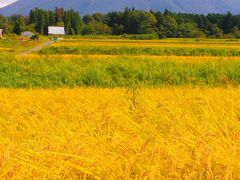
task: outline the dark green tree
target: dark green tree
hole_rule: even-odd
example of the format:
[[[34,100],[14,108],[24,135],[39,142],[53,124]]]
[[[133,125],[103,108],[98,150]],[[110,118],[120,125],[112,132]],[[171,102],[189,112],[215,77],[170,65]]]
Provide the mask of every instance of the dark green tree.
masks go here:
[[[95,21],[95,18],[91,15],[85,15],[83,18],[83,22],[84,24],[88,24]]]
[[[233,15],[229,12],[228,14],[223,17],[223,21],[222,25],[223,31],[225,34],[230,33],[233,27],[234,27],[233,20]]]
[[[185,38],[203,38],[207,36],[198,28],[196,24],[190,23],[184,23],[180,25],[179,24],[178,33],[178,37]]]
[[[155,26],[157,21],[155,16],[152,13],[148,12],[141,12],[140,11],[139,16],[138,30],[137,33],[140,34],[150,34],[155,32]]]
[[[220,29],[217,25],[218,24],[213,24],[210,29],[210,37],[215,38],[222,38],[223,36],[223,30]]]
[[[173,16],[169,15],[169,13],[165,13],[164,15],[160,14],[158,18],[157,26],[157,30],[160,38],[161,37],[162,38],[169,37],[174,38],[172,37],[177,37],[178,31],[178,24],[176,20]]]
[[[61,8],[56,7],[55,10],[56,23],[57,22],[63,22],[64,16],[64,10],[65,9]]]
[[[6,22],[6,20],[1,14],[0,16],[0,28],[3,28]]]
[[[39,11],[37,15],[36,30],[38,33],[43,34],[44,34],[45,30],[45,21],[44,12],[43,11]]]
[[[93,22],[89,24],[84,26],[82,33],[84,35],[90,34],[91,35],[105,35],[112,34],[112,30],[108,25],[98,22]]]
[[[82,20],[79,13],[72,10],[71,15],[72,13],[72,24],[71,22],[72,26],[72,30],[73,29],[75,34],[81,34],[82,28],[82,24],[83,26]]]
[[[236,26],[234,27],[233,28],[231,32],[231,34],[232,34],[234,38],[240,38],[240,31],[238,27]]]
[[[14,33],[19,35],[24,31],[25,31],[26,26],[24,17],[20,16],[22,17],[19,17],[16,21],[14,25],[13,31]]]
[[[30,22],[30,23],[35,24],[37,21],[36,10],[38,9],[32,9],[30,12],[29,16]]]
[[[64,23],[66,34],[72,35],[79,34],[80,34],[82,30],[82,20],[78,12],[77,12],[73,10],[68,10],[70,11],[65,11],[63,21],[64,19]]]

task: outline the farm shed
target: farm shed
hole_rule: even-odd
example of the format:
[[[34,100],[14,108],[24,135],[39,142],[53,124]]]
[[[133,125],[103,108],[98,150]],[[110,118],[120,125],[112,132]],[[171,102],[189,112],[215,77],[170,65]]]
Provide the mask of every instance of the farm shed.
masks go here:
[[[48,29],[48,35],[65,35],[65,28],[63,27],[53,26],[49,26]]]
[[[0,29],[0,38],[4,37],[3,36],[3,29]]]
[[[24,31],[26,32],[22,32],[21,35],[23,37],[28,37],[30,38],[35,34],[29,31]]]

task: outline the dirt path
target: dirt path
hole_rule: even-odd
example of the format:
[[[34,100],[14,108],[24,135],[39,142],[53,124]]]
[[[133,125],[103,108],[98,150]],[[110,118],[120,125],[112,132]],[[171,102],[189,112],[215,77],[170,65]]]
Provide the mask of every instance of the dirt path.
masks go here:
[[[48,41],[40,45],[26,51],[20,53],[20,55],[25,55],[30,54],[30,53],[39,51],[43,48],[52,44],[53,43],[55,42],[51,40]]]

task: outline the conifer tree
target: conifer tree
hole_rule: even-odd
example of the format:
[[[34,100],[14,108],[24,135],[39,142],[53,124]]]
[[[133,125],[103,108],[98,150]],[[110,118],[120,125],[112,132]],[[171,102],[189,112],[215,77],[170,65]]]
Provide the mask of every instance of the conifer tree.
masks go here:
[[[19,17],[16,21],[14,25],[14,30],[13,28],[14,33],[15,33],[19,35],[25,30],[26,26],[24,17],[20,16],[22,17]]]

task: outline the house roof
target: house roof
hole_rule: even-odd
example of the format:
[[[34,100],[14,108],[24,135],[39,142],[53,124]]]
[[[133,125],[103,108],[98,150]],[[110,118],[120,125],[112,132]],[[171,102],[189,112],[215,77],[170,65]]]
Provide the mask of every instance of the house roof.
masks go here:
[[[51,35],[65,35],[65,31],[64,27],[53,26],[49,26],[48,29],[48,34]]]
[[[22,32],[21,35],[21,36],[30,37],[31,37],[35,34],[29,31],[24,31],[26,32]]]

